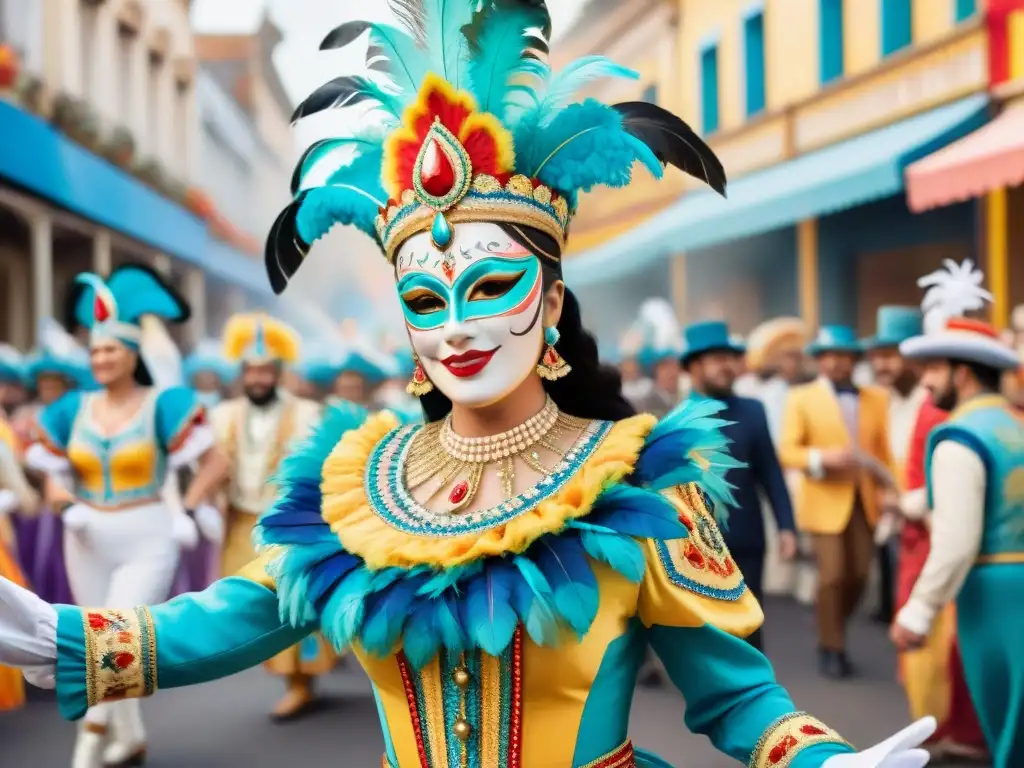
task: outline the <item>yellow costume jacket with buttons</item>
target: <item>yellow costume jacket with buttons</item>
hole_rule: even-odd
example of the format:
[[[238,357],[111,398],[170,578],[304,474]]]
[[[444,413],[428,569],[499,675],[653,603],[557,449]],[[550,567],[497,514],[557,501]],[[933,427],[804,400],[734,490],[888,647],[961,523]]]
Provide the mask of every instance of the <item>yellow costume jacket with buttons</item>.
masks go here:
[[[492,509],[463,516],[436,516],[413,500],[403,486],[403,464],[421,426],[402,426],[388,413],[372,416],[354,430],[355,410],[333,409],[310,441],[283,464],[282,494],[257,527],[263,551],[257,561],[199,594],[181,596],[161,606],[124,611],[58,606],[58,693],[63,715],[75,719],[97,701],[208,681],[253,666],[318,629],[339,648],[351,647],[373,682],[386,748],[381,765],[393,768],[567,768],[672,765],[630,743],[628,728],[630,699],[646,645],[651,644],[687,700],[686,723],[732,757],[753,766],[819,766],[831,755],[853,751],[832,729],[797,710],[764,657],[741,639],[761,624],[762,614],[725,546],[714,518],[715,497],[730,497],[721,475],[730,462],[713,402],[689,402],[658,424],[649,416],[590,424],[559,466],[536,487]]]

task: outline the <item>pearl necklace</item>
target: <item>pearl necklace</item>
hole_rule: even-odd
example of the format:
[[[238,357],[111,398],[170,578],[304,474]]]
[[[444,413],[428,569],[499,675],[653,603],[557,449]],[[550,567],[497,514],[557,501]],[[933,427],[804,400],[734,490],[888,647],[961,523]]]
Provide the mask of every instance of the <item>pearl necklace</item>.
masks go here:
[[[558,421],[559,411],[553,400],[548,397],[542,410],[523,423],[508,431],[492,436],[467,438],[456,435],[451,424],[451,413],[444,421],[440,437],[441,446],[445,453],[453,459],[468,464],[491,463],[523,453],[533,447],[550,433]]]

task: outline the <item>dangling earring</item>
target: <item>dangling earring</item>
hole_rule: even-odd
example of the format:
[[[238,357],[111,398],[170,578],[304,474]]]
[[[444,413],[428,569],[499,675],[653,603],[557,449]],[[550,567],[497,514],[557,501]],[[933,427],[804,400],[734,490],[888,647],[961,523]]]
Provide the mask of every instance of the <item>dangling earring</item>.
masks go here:
[[[434,387],[432,383],[427,376],[420,360],[418,356],[414,356],[415,366],[411,379],[406,388],[407,393],[417,397],[421,397],[433,391]]]
[[[537,367],[537,374],[549,381],[555,381],[562,378],[571,372],[571,367],[558,352],[555,347],[560,338],[560,334],[556,327],[552,326],[544,329],[544,337],[546,348],[540,362]]]

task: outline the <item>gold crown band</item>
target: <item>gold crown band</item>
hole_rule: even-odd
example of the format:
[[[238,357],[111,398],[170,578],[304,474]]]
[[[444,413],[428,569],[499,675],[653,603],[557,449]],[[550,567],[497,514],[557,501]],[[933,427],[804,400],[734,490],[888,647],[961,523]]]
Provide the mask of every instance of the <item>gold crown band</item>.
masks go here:
[[[567,230],[570,216],[568,204],[563,198],[553,196],[550,188],[543,186],[533,188],[533,182],[523,175],[514,176],[504,186],[495,178],[482,174],[475,177],[470,191],[456,206],[443,213],[449,224],[476,222],[489,222],[520,225],[535,228],[552,237],[560,250],[564,250]],[[437,211],[420,203],[411,191],[402,196],[401,205],[394,205],[377,218],[376,226],[387,260],[393,263],[400,247],[409,238],[432,227]],[[551,254],[543,253],[546,258],[554,258]]]

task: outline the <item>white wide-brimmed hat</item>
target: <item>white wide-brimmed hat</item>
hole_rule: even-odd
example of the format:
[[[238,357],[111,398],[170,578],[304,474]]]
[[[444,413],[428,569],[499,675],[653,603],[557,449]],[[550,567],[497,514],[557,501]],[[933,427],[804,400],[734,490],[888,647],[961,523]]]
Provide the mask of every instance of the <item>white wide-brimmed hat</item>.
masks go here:
[[[924,334],[910,338],[900,344],[900,353],[905,357],[915,359],[950,359],[967,361],[1001,370],[1011,370],[1020,367],[1021,363],[1018,353],[999,339],[997,331],[991,324],[963,316],[968,312],[980,310],[993,298],[983,286],[984,275],[967,259],[961,265],[946,259],[945,267],[920,279],[917,284],[928,289],[922,304],[924,315]]]

